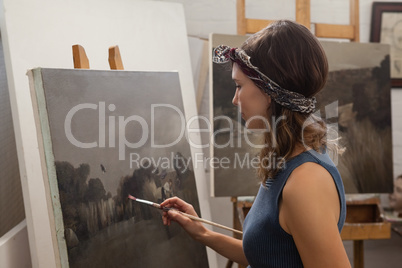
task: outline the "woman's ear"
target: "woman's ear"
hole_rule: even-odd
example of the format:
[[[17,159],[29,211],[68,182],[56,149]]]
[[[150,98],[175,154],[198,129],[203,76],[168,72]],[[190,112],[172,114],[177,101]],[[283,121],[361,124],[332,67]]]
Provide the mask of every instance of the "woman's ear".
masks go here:
[[[273,105],[272,103],[272,99],[267,93],[266,96],[266,102],[267,104],[266,109],[267,117],[269,118],[271,117],[273,112],[272,109],[273,108],[272,105]]]
[[[267,101],[268,105],[267,109],[270,109],[271,107],[272,98],[267,94],[266,97],[267,97]]]

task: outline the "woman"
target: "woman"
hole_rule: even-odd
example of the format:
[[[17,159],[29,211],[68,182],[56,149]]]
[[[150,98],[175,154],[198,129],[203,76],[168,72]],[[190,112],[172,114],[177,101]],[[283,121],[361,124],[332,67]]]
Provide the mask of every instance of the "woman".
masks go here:
[[[177,222],[195,239],[235,262],[255,268],[262,267],[351,267],[340,236],[346,213],[345,197],[341,178],[335,166],[325,152],[327,148],[334,147],[326,139],[326,126],[324,122],[311,116],[315,109],[315,96],[325,85],[328,72],[328,63],[324,52],[319,42],[306,27],[294,22],[284,20],[275,22],[249,38],[240,49],[219,46],[215,51],[214,62],[232,62],[232,77],[236,84],[236,91],[232,103],[239,107],[248,128],[265,130],[265,145],[260,154],[259,176],[263,179],[254,203],[246,218],[243,229],[243,241],[208,230],[202,224],[193,221],[172,210],[163,214],[163,223],[169,225],[172,220]],[[186,213],[197,215],[191,205],[175,197],[162,202],[161,206],[174,207]],[[269,162],[272,157],[281,158],[280,165],[270,167]]]

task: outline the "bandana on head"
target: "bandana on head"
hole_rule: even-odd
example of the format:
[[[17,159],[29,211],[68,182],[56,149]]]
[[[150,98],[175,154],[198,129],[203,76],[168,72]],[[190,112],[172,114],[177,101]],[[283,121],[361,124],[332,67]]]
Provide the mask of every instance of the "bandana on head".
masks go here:
[[[311,98],[308,98],[299,93],[287,90],[281,87],[276,83],[264,74],[256,67],[251,63],[250,58],[245,51],[239,48],[230,48],[229,46],[221,45],[214,49],[212,62],[222,64],[231,61],[237,63],[245,75],[251,79],[256,85],[273,99],[277,103],[295,112],[310,113],[314,111],[316,101],[315,97]]]

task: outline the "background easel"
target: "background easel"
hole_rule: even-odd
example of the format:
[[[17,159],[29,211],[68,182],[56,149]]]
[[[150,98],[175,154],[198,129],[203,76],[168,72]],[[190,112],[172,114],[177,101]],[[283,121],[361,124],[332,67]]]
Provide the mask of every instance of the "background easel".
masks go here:
[[[348,25],[328,24],[311,22],[310,9],[310,0],[295,0],[296,10],[296,21],[310,29],[313,23],[315,29],[313,32],[317,37],[326,38],[333,38],[348,39],[357,42],[359,41],[359,0],[350,0],[350,22]],[[237,0],[237,33],[240,35],[250,34],[255,33],[267,26],[273,20],[250,19],[245,17],[245,0]]]
[[[391,224],[385,221],[383,215],[378,198],[371,198],[366,200],[352,201],[347,201],[347,216],[345,224],[341,234],[342,240],[353,240],[354,268],[364,268],[364,246],[363,241],[369,239],[389,239],[391,235]],[[316,23],[311,23],[310,12],[310,0],[295,0],[296,8],[296,21],[304,25],[310,29],[314,26],[312,31],[317,37],[324,38],[330,38],[349,39],[350,41],[359,42],[359,0],[350,0],[350,23],[347,25],[343,25]],[[245,0],[237,0],[237,32],[239,35],[252,34],[264,28],[272,21],[270,20],[250,19],[245,17]],[[231,200],[233,204],[233,224],[236,229],[241,229],[243,220],[251,207],[252,203],[248,201],[239,201],[238,197],[232,197]],[[233,262],[229,261],[226,267],[232,267]],[[239,268],[244,267],[239,264]],[[234,237],[241,238],[236,235]]]

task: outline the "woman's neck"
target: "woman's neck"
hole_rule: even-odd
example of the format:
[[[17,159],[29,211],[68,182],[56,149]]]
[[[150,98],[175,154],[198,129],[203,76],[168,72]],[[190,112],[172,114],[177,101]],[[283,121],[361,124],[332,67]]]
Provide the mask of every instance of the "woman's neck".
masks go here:
[[[290,156],[290,158],[292,158],[302,153],[311,149],[311,148],[308,147],[298,143],[295,147]]]

